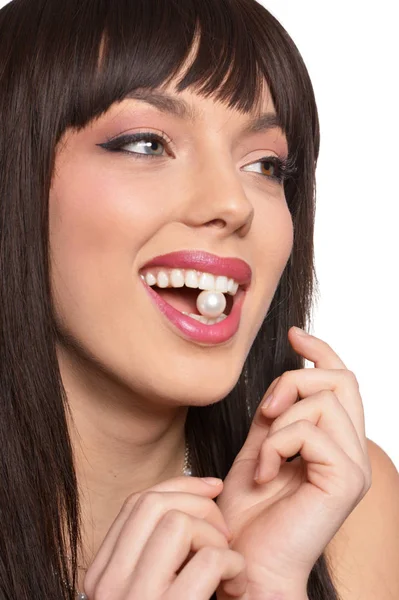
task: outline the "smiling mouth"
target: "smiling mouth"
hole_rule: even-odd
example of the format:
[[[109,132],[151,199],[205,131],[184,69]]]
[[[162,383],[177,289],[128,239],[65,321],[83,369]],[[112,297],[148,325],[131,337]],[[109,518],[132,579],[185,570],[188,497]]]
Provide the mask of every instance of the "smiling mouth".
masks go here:
[[[196,305],[196,303],[198,296],[203,290],[184,287],[180,288],[161,288],[156,285],[150,286],[156,293],[162,297],[162,299],[173,307],[183,313],[200,315]],[[229,315],[232,309],[235,297],[229,294],[224,294],[226,299],[226,307],[223,312],[227,317]]]
[[[198,298],[201,293],[205,291],[214,291],[223,294],[227,305],[219,316],[215,316],[216,319],[229,317],[234,304],[234,298],[241,287],[235,279],[224,276],[218,276],[193,269],[166,269],[162,267],[143,268],[140,272],[140,276],[145,283],[165,302],[172,307],[182,313],[197,318],[205,319],[198,309],[197,304]]]

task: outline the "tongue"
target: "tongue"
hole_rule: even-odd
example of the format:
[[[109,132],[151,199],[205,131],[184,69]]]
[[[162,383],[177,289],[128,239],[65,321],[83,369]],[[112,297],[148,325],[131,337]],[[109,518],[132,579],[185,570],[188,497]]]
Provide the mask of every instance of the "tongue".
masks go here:
[[[195,289],[191,289],[186,287],[180,288],[159,288],[154,286],[154,290],[170,305],[181,312],[199,314],[196,304],[197,298],[201,290]]]

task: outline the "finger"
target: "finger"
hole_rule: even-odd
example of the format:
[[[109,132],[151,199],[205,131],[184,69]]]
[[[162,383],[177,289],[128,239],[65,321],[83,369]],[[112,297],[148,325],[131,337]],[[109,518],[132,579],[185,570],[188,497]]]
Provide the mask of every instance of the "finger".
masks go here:
[[[335,351],[324,341],[295,327],[291,327],[288,332],[288,338],[295,351],[310,361],[314,363],[316,368],[331,369],[346,369],[347,367]]]
[[[133,598],[161,598],[170,585],[176,573],[182,566],[190,551],[195,553],[205,546],[210,546],[228,549],[228,543],[225,536],[208,522],[178,510],[170,510],[161,519],[152,532],[138,559],[131,577],[127,583],[126,589]],[[154,560],[156,560],[156,574],[154,570]]]
[[[214,502],[206,502],[220,493],[223,488],[222,484],[217,486],[211,486],[199,478],[182,476],[167,480],[142,492],[134,493],[127,497],[119,513],[113,522],[96,555],[86,575],[85,582],[88,586],[87,595],[91,598],[93,588],[104,571],[114,550],[115,545],[133,510],[140,498],[145,494],[155,490],[159,492],[165,491],[184,496],[179,503],[175,494],[172,498],[178,502],[176,507],[187,508],[187,502],[186,493],[190,498],[192,507],[196,510],[203,510],[203,516],[222,531],[229,531],[220,510]],[[198,498],[203,498],[208,507],[199,507]]]
[[[356,431],[364,452],[367,452],[367,441],[365,427],[364,409],[357,380],[354,374],[346,369],[332,369],[328,370],[319,368],[311,369],[306,368],[297,370],[287,371],[282,375],[274,389],[272,403],[261,406],[260,413],[270,418],[274,418],[281,414],[296,403],[298,397],[303,398],[313,395],[322,390],[328,390],[334,393],[350,418]]]
[[[230,549],[222,550],[218,548],[207,546],[198,551],[183,569],[171,586],[166,596],[166,600],[187,600],[187,590],[190,590],[190,600],[201,600],[211,597],[221,582],[226,593],[234,597],[240,597],[245,594],[247,585],[246,563],[244,557],[239,553]]]
[[[314,485],[333,498],[342,498],[347,502],[349,496],[356,498],[365,493],[370,482],[369,473],[364,471],[363,467],[353,462],[343,450],[323,431],[305,419],[291,424],[278,431],[266,439],[262,451],[262,459],[260,463],[259,474],[256,480],[259,484],[270,481],[277,476],[283,459],[299,452],[306,465],[307,479]]]
[[[205,497],[212,498],[219,494],[222,489],[222,485],[213,486],[206,483],[200,478],[183,476],[164,481],[151,487],[146,490],[129,495],[122,506],[120,511],[111,526],[96,556],[99,560],[104,557],[108,557],[124,525],[137,502],[143,494],[151,491],[166,492],[183,492],[200,495]]]
[[[366,465],[369,455],[365,455],[356,430],[347,412],[340,402],[335,393],[329,390],[322,390],[296,403],[275,419],[269,429],[267,436],[268,437],[291,424],[301,420],[307,420],[322,430],[355,462]]]

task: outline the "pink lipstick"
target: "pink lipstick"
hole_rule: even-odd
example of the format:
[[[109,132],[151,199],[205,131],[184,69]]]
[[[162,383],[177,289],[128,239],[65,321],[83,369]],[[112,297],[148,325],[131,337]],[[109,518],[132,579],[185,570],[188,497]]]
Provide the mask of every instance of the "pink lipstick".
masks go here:
[[[140,268],[158,267],[163,266],[169,268],[193,269],[209,273],[215,275],[223,275],[229,278],[233,278],[245,291],[249,287],[252,276],[250,265],[241,259],[228,257],[224,258],[204,251],[195,250],[193,251],[178,251],[155,257]]]
[[[236,258],[223,258],[201,251],[179,251],[155,257],[140,268],[147,270],[151,267],[165,267],[169,269],[177,268],[186,269],[192,269],[213,274],[217,276],[223,275],[236,281],[240,286],[233,298],[233,305],[229,315],[220,322],[213,324],[204,324],[179,311],[163,299],[161,295],[149,286],[143,278],[140,278],[147,292],[162,314],[188,339],[205,344],[218,344],[226,342],[234,336],[238,330],[240,322],[242,308],[251,280],[252,274],[250,266],[243,260]]]

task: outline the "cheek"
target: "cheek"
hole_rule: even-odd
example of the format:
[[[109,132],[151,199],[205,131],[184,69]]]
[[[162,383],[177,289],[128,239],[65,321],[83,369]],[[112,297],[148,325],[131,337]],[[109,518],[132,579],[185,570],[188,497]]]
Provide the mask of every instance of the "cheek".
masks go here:
[[[257,266],[257,277],[262,280],[262,286],[267,288],[265,291],[268,296],[272,290],[274,293],[291,253],[293,245],[294,233],[292,217],[287,205],[284,197],[275,201],[270,202],[259,217],[255,225],[256,247],[256,255],[253,256],[254,262]]]
[[[253,223],[253,245],[252,264],[257,266],[254,270],[252,316],[257,315],[253,323],[252,339],[256,336],[268,311],[292,250],[294,237],[292,217],[284,198],[276,202],[272,202],[263,207],[258,209],[258,214]]]
[[[148,186],[137,176],[134,181],[125,173],[111,174],[111,169],[100,169],[85,160],[75,160],[61,165],[54,180],[49,199],[50,222],[51,278],[57,313],[62,322],[79,337],[86,336],[88,323],[97,328],[114,314],[115,319],[119,310],[126,310],[125,304],[132,301],[132,287],[137,277],[137,255],[141,249],[163,224],[162,214],[153,205],[160,200],[157,190]]]
[[[142,239],[149,237],[162,223],[162,215],[159,210],[159,195],[153,185],[149,190],[148,181],[137,177],[133,180],[127,173],[111,173],[110,169],[99,170],[98,164],[94,165],[86,164],[81,168],[77,162],[63,166],[62,175],[56,178],[50,194],[50,223],[54,243],[58,246],[67,245],[68,255],[78,253],[81,258],[91,255],[106,254],[116,248],[129,248],[133,250],[142,245]]]

